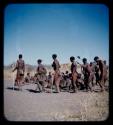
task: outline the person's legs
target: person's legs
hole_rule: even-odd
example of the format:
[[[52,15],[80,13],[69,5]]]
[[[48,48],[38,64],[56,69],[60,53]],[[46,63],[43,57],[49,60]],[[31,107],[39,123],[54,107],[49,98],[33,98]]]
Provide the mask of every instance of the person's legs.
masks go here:
[[[45,92],[45,81],[42,81],[42,91]]]
[[[38,88],[40,92],[42,91],[41,86],[38,80],[37,80],[34,82],[38,85],[37,86],[35,90],[37,91]]]
[[[59,88],[60,83],[60,79],[58,78],[55,82],[56,86],[56,89],[59,94],[60,91],[60,86]]]
[[[104,91],[104,78],[102,74],[100,74],[99,87],[100,85],[101,91]]]
[[[99,81],[99,74],[97,73],[95,74],[96,80],[96,85],[98,85]]]
[[[93,90],[92,89],[93,84],[92,86],[92,75],[88,76],[88,87],[92,93]]]
[[[77,92],[77,90],[76,81],[74,80],[72,80],[72,84],[73,92]]]
[[[52,81],[51,79],[50,90],[52,94],[53,86],[55,83],[55,79]]]
[[[88,79],[86,75],[84,75],[84,83],[86,91],[88,91]]]

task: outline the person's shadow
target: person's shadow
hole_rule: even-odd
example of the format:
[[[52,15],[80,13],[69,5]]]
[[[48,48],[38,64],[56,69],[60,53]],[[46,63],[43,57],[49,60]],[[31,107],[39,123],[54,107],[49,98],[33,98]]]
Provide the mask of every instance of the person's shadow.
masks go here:
[[[7,87],[6,89],[19,91],[19,88]]]
[[[35,93],[39,93],[41,92],[36,90],[30,89],[26,89],[27,91]]]

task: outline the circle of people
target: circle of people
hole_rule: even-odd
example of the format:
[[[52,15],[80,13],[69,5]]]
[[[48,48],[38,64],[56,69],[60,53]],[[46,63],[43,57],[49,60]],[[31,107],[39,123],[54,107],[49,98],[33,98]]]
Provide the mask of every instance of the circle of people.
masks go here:
[[[70,58],[71,66],[70,70],[71,72],[70,74],[69,71],[64,72],[66,73],[61,73],[60,71],[60,67],[61,67],[56,54],[54,54],[52,55],[53,61],[52,65],[51,65],[54,71],[54,73],[53,75],[50,71],[48,77],[47,75],[47,71],[45,67],[42,63],[42,60],[40,59],[37,60],[38,66],[36,72],[36,73],[32,78],[28,72],[27,75],[24,79],[25,69],[25,63],[23,59],[22,58],[22,54],[19,54],[19,58],[16,63],[16,65],[12,72],[14,72],[16,69],[17,71],[15,82],[13,87],[18,86],[19,90],[22,90],[22,86],[26,84],[24,83],[32,83],[36,84],[36,88],[35,91],[44,92],[54,92],[58,93],[64,90],[68,92],[72,92],[74,93],[79,91],[77,90],[82,90],[94,92],[93,86],[98,85],[100,88],[100,92],[105,91],[105,84],[108,79],[108,68],[106,64],[106,61],[101,60],[98,56],[94,57],[94,62],[88,63],[86,58],[81,59],[79,56],[77,58],[82,60],[83,64],[78,63],[80,62],[75,61],[75,57],[71,56]],[[77,70],[77,64],[79,64],[81,68],[81,73],[78,73]],[[95,84],[94,81],[94,77],[95,79]]]

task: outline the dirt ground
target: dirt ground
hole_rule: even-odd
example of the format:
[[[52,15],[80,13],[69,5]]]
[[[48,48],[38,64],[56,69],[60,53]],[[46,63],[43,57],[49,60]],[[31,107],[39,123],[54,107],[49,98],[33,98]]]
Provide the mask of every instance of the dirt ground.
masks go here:
[[[77,93],[62,92],[58,93],[39,93],[34,91],[36,87],[36,84],[30,84],[23,86],[23,90],[22,91],[14,90],[12,88],[13,82],[5,79],[4,84],[4,115],[7,120],[12,121],[100,121],[105,120],[108,118],[109,114],[109,92],[106,91],[101,93],[98,86],[95,88],[96,92],[88,92],[80,91]]]

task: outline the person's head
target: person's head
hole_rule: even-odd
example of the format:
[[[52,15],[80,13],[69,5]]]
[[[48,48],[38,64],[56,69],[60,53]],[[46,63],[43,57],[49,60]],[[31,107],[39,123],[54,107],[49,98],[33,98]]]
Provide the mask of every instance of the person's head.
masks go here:
[[[98,62],[99,61],[99,57],[97,56],[95,56],[94,59],[95,62]]]
[[[40,59],[38,59],[37,62],[39,64],[41,64],[42,60]]]
[[[53,59],[56,59],[57,57],[56,53],[55,55],[54,53],[52,56]]]
[[[22,59],[22,54],[19,54],[19,59]]]
[[[106,65],[106,60],[104,60],[104,64]]]
[[[74,62],[75,61],[75,57],[71,56],[70,59],[71,62]]]
[[[92,64],[94,63],[90,62],[90,66],[94,65]]]
[[[66,71],[66,74],[68,74],[68,71]]]
[[[82,60],[85,65],[87,63],[87,59],[85,58],[82,59]]]

